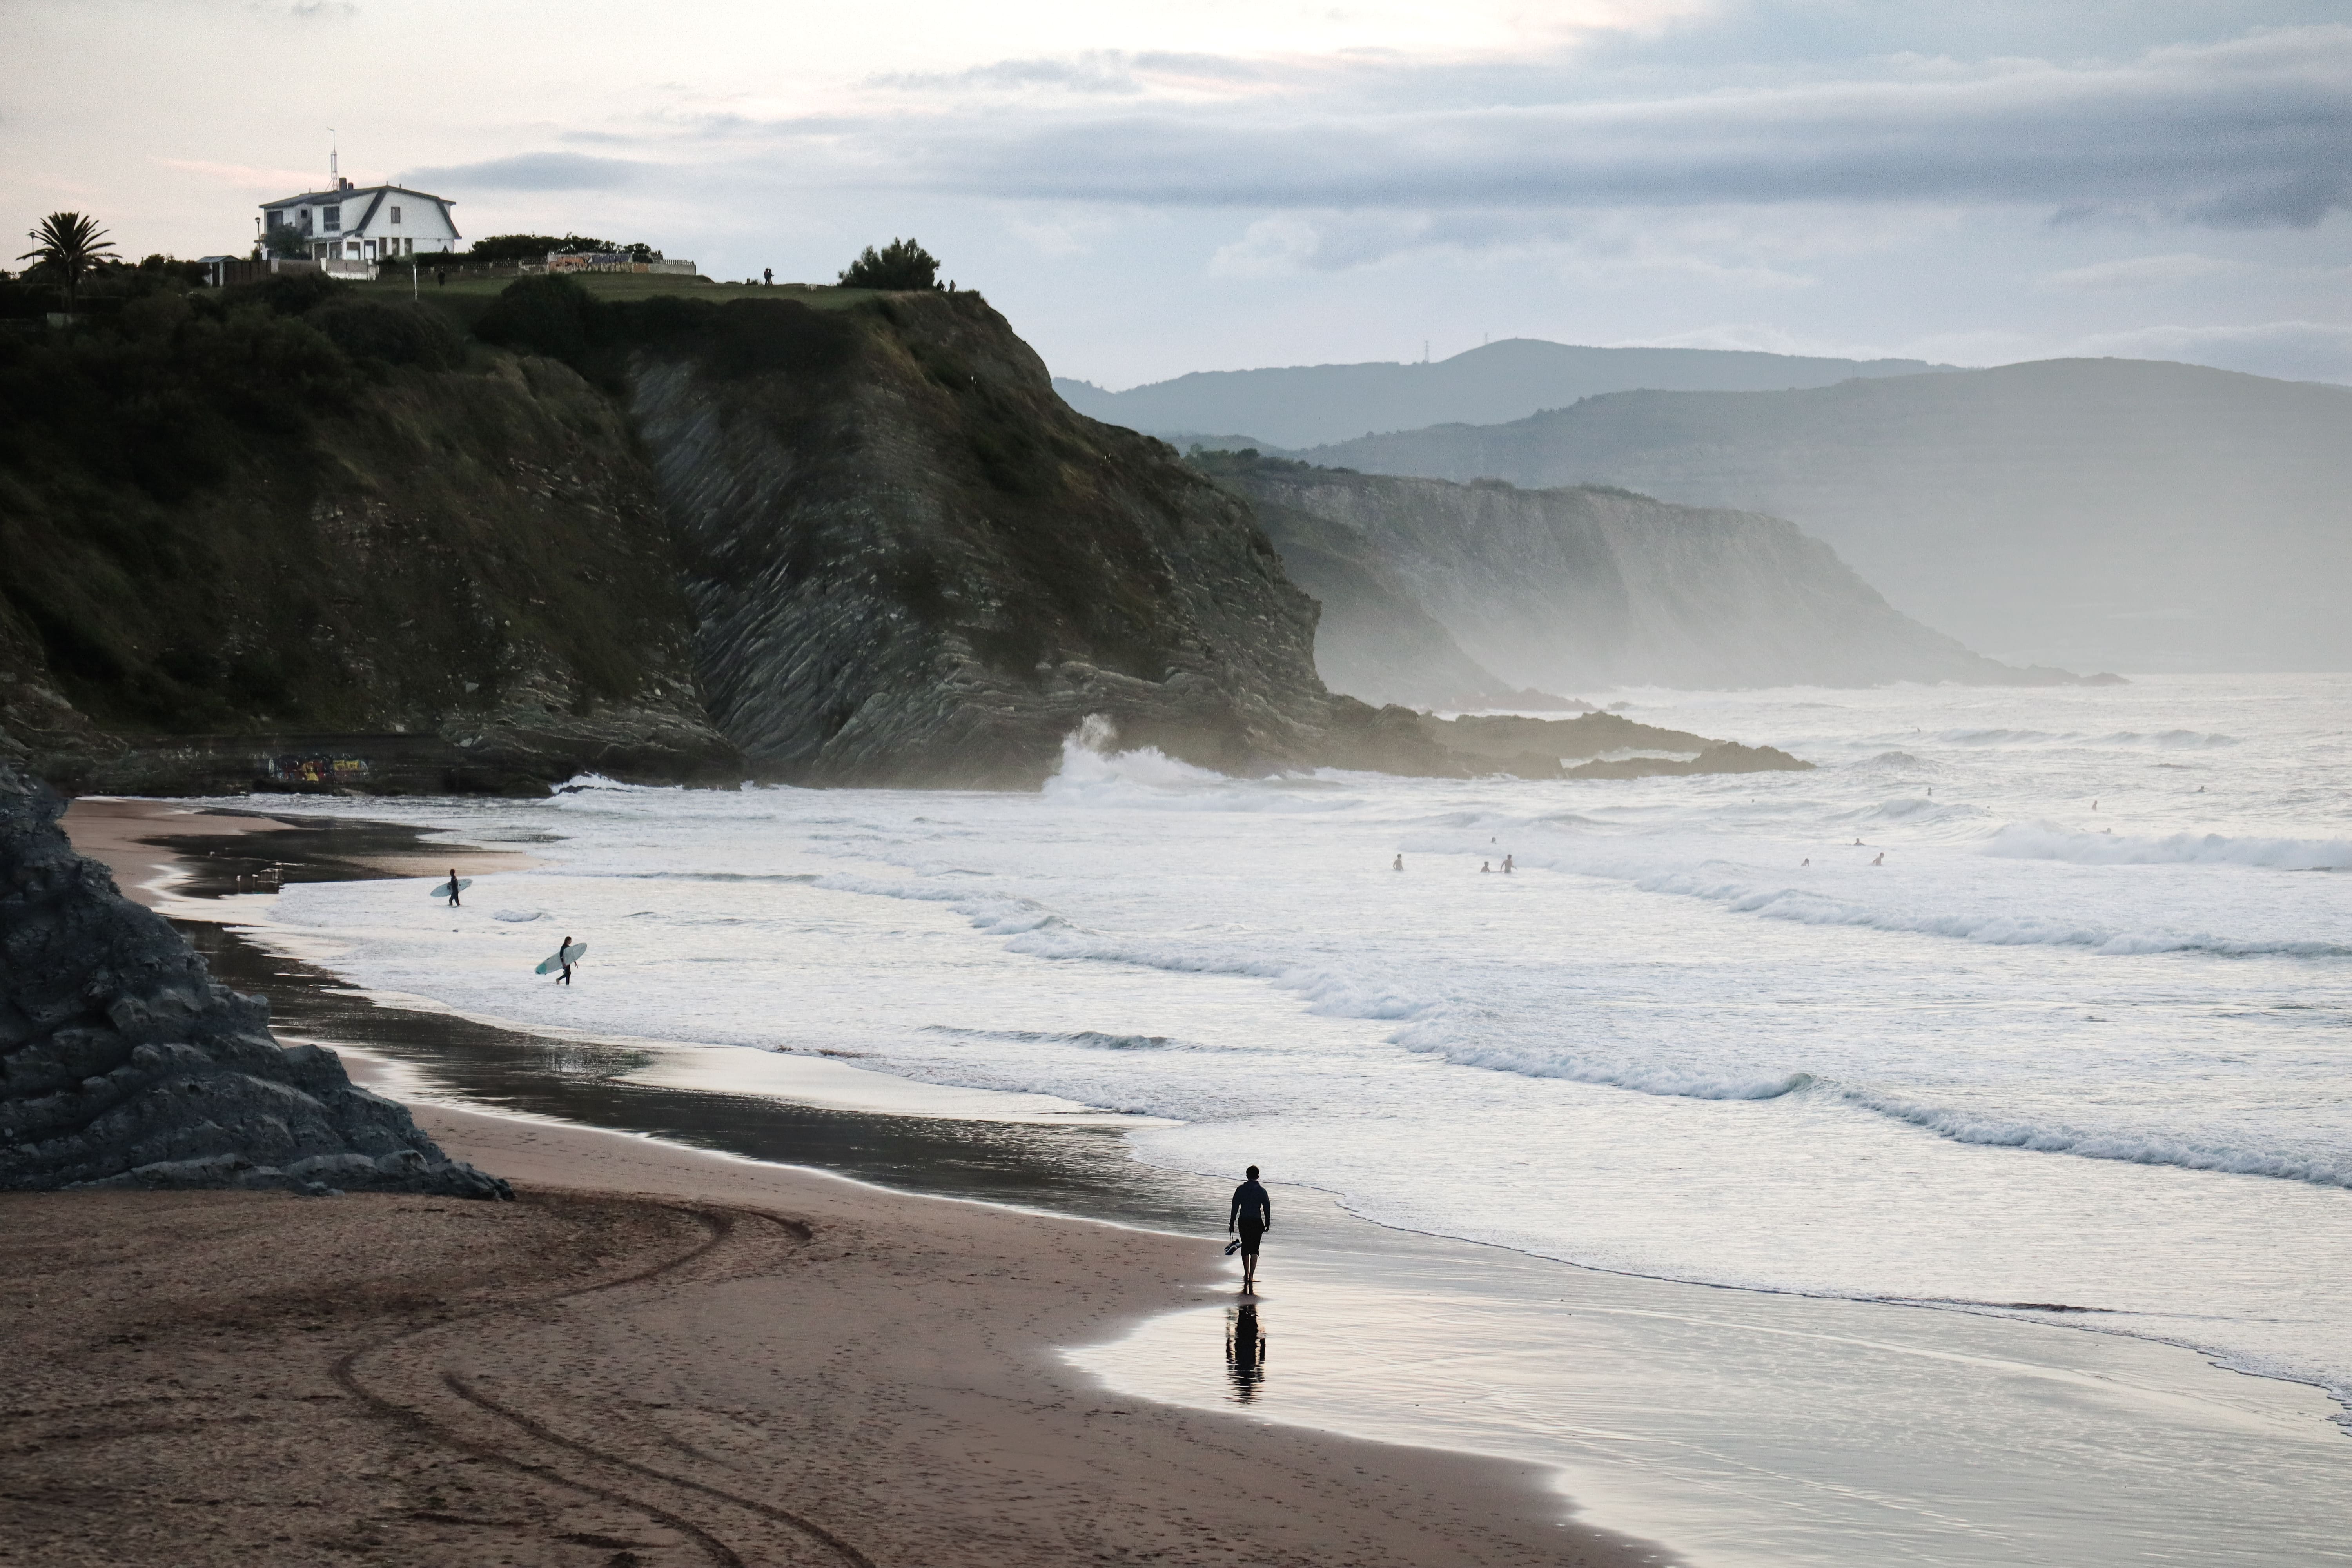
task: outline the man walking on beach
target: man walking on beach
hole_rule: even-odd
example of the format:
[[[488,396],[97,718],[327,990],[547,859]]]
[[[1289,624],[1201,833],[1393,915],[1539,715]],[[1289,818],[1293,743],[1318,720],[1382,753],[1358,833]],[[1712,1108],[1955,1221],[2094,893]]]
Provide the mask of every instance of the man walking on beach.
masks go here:
[[[450,909],[460,907],[461,886],[457,868],[451,868],[448,883]]]
[[[1234,1193],[1229,1213],[1229,1234],[1238,1233],[1244,1268],[1243,1295],[1254,1295],[1254,1282],[1262,1236],[1271,1227],[1271,1207],[1269,1195],[1258,1181],[1259,1168],[1253,1164],[1246,1169],[1246,1179]]]

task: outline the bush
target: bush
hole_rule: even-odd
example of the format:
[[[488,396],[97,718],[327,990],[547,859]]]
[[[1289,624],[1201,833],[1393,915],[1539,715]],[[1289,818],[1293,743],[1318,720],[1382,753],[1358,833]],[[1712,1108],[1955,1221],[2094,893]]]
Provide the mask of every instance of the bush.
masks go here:
[[[569,276],[551,275],[520,279],[501,291],[474,326],[475,334],[485,342],[559,360],[608,387],[619,386],[626,353],[637,345],[695,353],[713,374],[731,378],[772,372],[814,373],[837,367],[852,357],[861,338],[856,327],[837,311],[820,311],[793,300],[740,299],[724,303],[666,296],[618,302],[602,300]]]
[[[475,334],[486,342],[563,361],[578,368],[583,365],[591,350],[604,337],[602,318],[607,309],[576,281],[558,274],[521,279],[501,291],[474,326]]]
[[[456,369],[464,363],[466,350],[463,339],[442,311],[417,304],[352,299],[330,302],[310,312],[306,319],[352,360],[393,365],[414,365],[431,370]]]
[[[930,289],[939,288],[937,275],[940,263],[911,237],[895,240],[878,251],[869,245],[839,277],[841,286],[887,290]]]
[[[226,291],[234,299],[257,299],[278,315],[304,316],[313,310],[348,293],[349,286],[323,272],[274,273],[254,284],[243,286]]]

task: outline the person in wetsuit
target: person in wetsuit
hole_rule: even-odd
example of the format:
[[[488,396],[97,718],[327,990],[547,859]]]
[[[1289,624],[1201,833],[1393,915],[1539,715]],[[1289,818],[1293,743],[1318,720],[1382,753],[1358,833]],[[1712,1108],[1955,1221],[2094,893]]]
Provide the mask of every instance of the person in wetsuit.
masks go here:
[[[1246,1169],[1246,1180],[1234,1190],[1229,1211],[1229,1234],[1239,1234],[1244,1268],[1243,1294],[1254,1294],[1254,1282],[1261,1239],[1271,1225],[1270,1197],[1258,1181],[1259,1168],[1253,1164]]]
[[[461,902],[460,895],[461,889],[457,870],[453,867],[450,871],[448,883],[449,892],[449,907],[454,908],[459,907]]]

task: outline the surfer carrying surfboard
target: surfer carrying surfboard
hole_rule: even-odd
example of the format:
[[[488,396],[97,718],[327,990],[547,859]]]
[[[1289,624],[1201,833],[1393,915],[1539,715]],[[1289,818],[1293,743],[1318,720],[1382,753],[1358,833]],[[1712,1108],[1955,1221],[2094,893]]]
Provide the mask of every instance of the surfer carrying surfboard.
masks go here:
[[[561,963],[561,973],[559,983],[567,985],[572,984],[573,965],[572,958],[572,941],[567,934],[559,949]]]
[[[449,899],[449,907],[454,908],[460,907],[463,884],[460,879],[456,868],[451,868],[447,885]]]
[[[1269,1195],[1258,1181],[1259,1168],[1253,1164],[1246,1169],[1246,1180],[1234,1190],[1229,1211],[1229,1234],[1237,1232],[1244,1268],[1243,1295],[1254,1295],[1254,1281],[1262,1236],[1271,1227],[1271,1207]]]

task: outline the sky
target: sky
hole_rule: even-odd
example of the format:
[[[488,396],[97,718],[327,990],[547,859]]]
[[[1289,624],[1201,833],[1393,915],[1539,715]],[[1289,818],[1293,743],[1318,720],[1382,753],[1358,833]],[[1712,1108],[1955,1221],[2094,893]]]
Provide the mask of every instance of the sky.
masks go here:
[[[2289,378],[2352,382],[2352,6],[2304,0],[1214,0],[800,5],[793,0],[0,0],[0,219],[22,232],[54,209],[94,213],[128,255],[243,253],[260,202],[324,185],[331,143],[355,181],[395,180],[455,199],[463,233],[574,232],[651,244],[715,277],[829,281],[862,246],[912,235],[1004,312],[1057,373],[1117,388],[1203,369],[1449,356],[1492,338],[1734,348],[1983,364],[2078,354],[2178,359]]]

